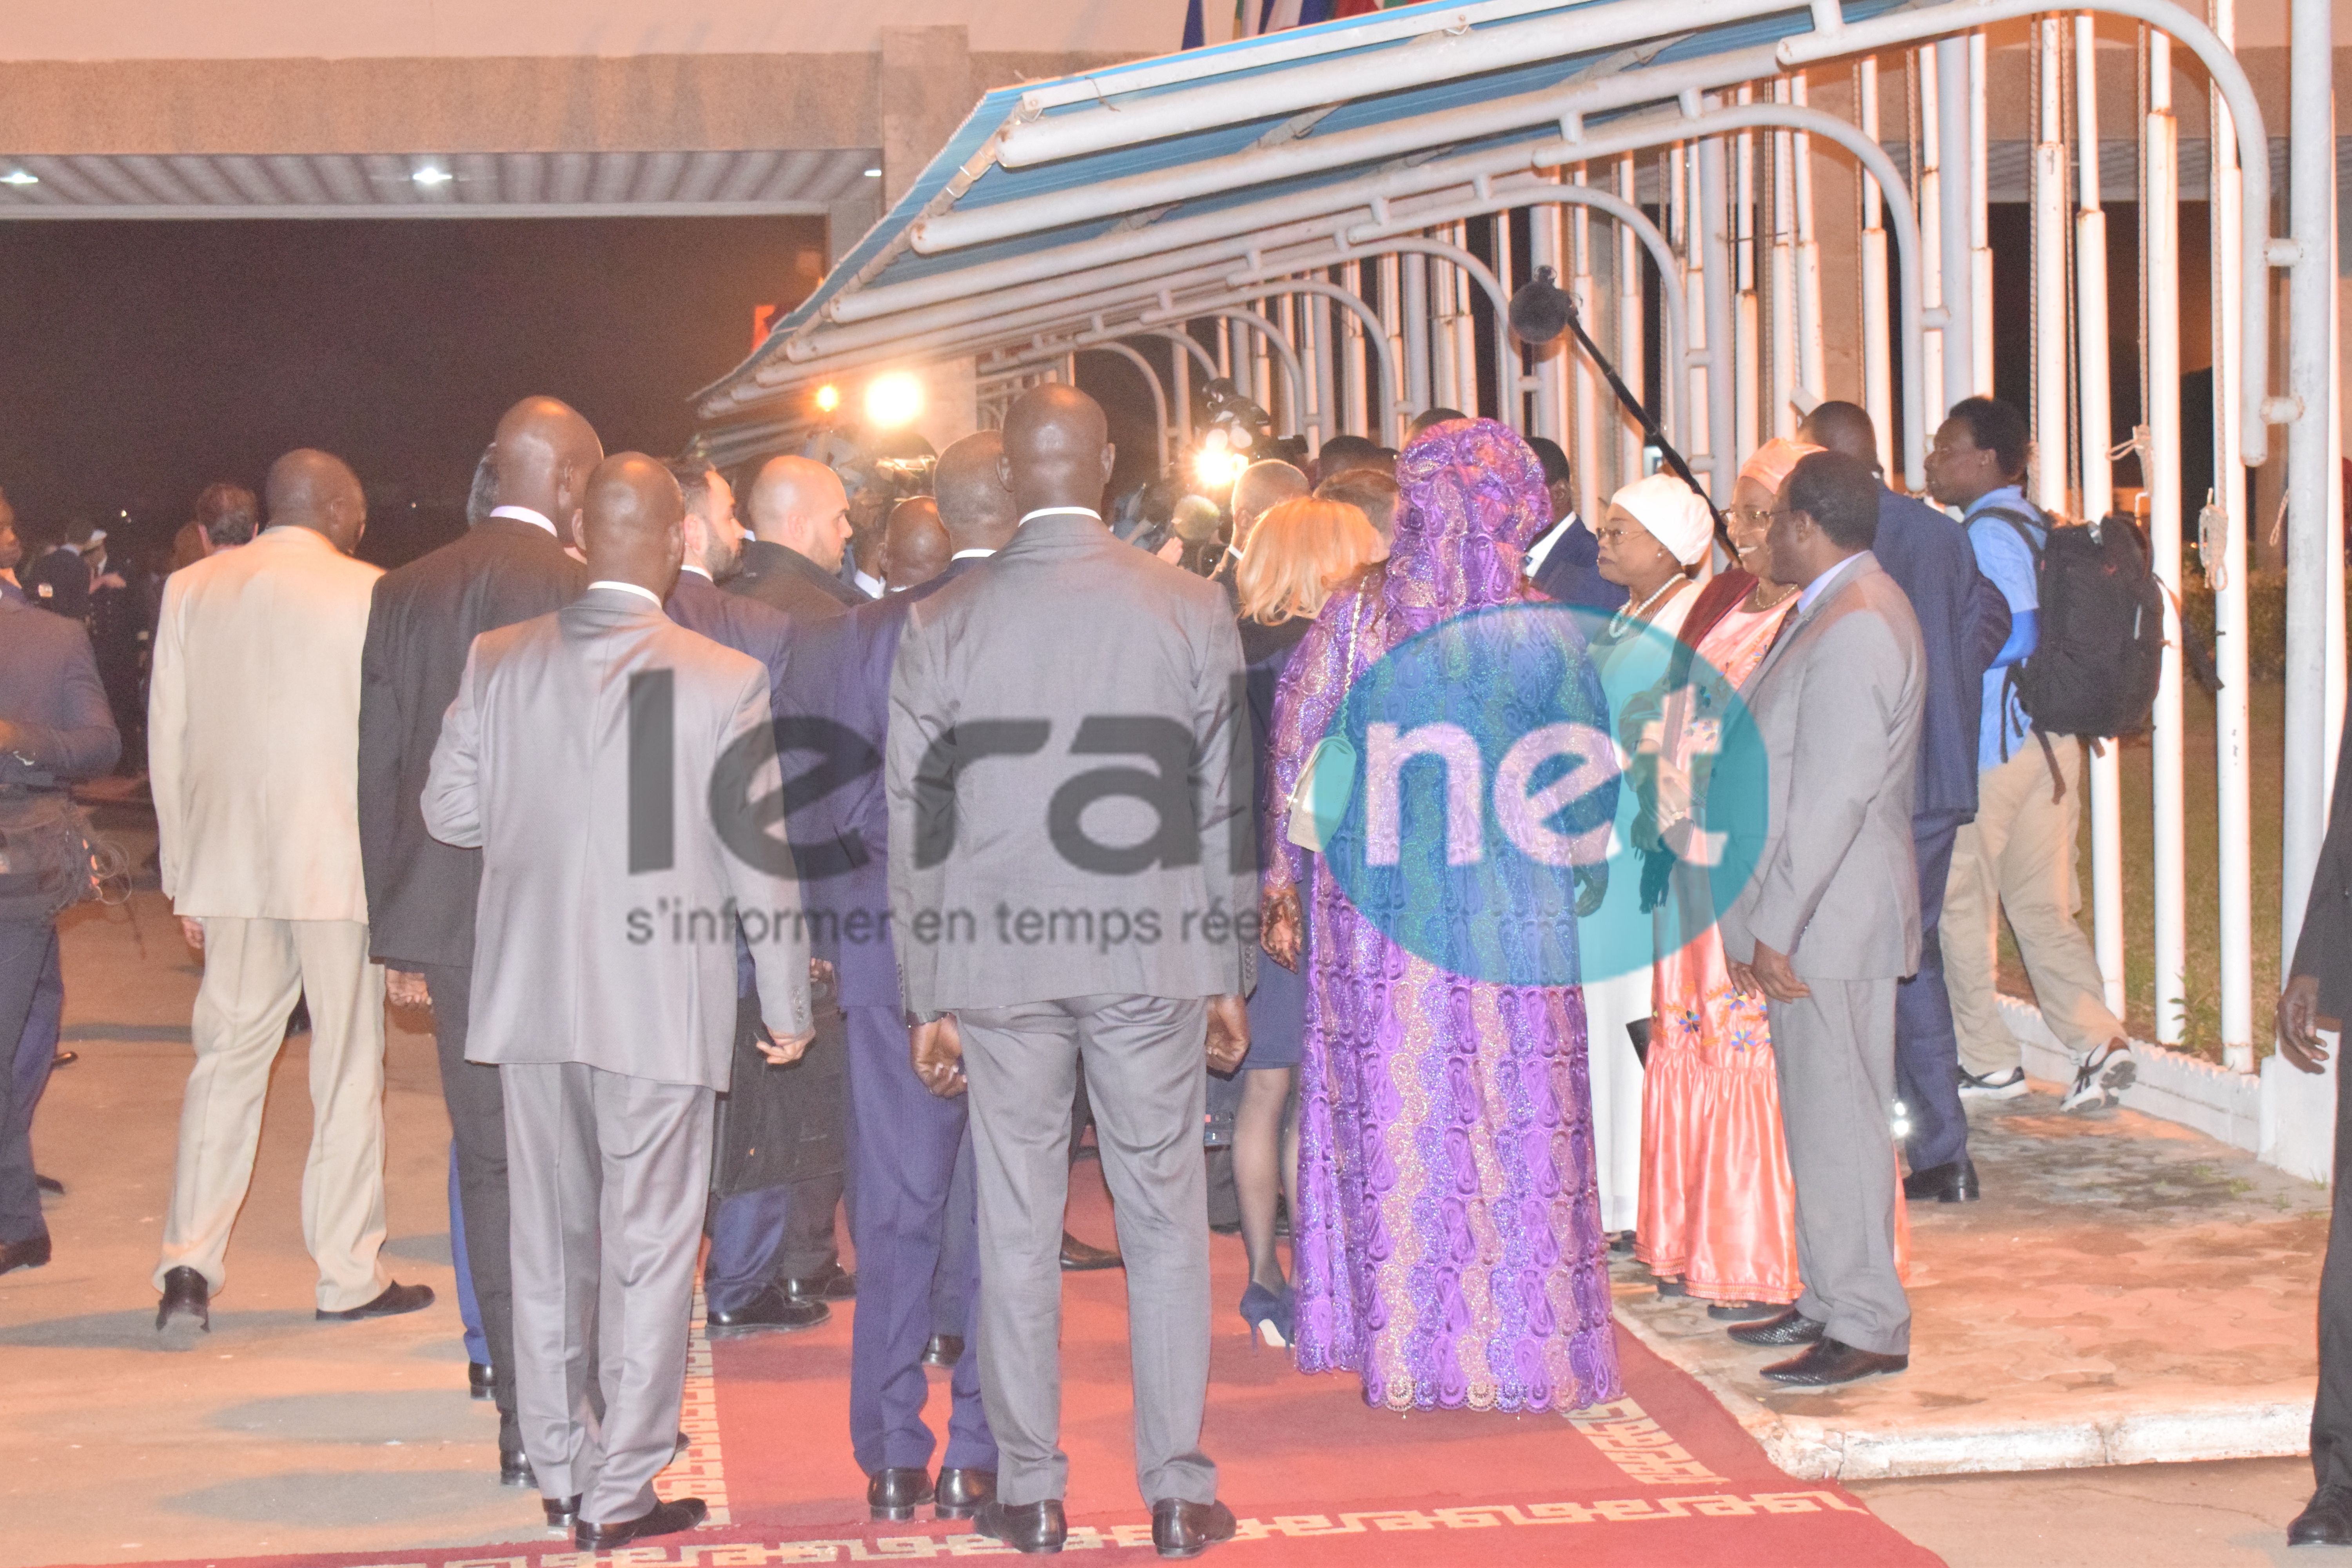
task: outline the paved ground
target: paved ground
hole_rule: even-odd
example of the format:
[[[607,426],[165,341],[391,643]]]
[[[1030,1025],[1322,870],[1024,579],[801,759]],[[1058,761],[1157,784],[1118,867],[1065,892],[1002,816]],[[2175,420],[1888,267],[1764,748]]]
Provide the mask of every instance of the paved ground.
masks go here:
[[[159,898],[146,891],[126,907],[76,911],[66,941],[68,1037],[83,1059],[55,1076],[36,1131],[39,1163],[70,1188],[49,1214],[58,1254],[50,1268],[0,1277],[0,1384],[9,1390],[0,1433],[0,1567],[201,1555],[376,1550],[510,1538],[535,1510],[532,1498],[495,1486],[490,1407],[467,1400],[446,1243],[446,1131],[428,1038],[396,1027],[388,1052],[391,1254],[397,1277],[431,1283],[443,1299],[429,1311],[374,1324],[316,1324],[295,1198],[309,1119],[301,1039],[280,1060],[257,1172],[209,1337],[167,1342],[153,1333],[152,1272],[169,1175],[196,969]],[[2242,1411],[2308,1387],[2312,1291],[2324,1223],[2317,1194],[2203,1140],[2126,1114],[2084,1124],[2031,1099],[2000,1110],[1979,1142],[1991,1198],[1916,1215],[1920,1361],[1914,1373],[1851,1394],[1787,1400],[1783,1414],[1898,1427],[2021,1398],[2085,1408],[2158,1386],[2220,1394]],[[2142,1568],[2286,1562],[2281,1531],[2309,1489],[2301,1460],[2270,1460],[1849,1482],[1896,1527],[1958,1567],[2116,1563]],[[2344,1554],[2296,1552],[2292,1561],[2320,1567]],[[1634,1308],[1655,1332],[1655,1302]]]

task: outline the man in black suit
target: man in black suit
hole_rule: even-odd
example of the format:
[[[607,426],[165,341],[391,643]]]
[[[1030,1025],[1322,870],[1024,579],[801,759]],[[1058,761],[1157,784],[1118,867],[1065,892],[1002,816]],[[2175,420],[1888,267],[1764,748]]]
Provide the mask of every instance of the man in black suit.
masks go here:
[[[816,952],[835,965],[846,1022],[854,1236],[860,1272],[851,1373],[850,1422],[856,1458],[869,1479],[868,1505],[875,1521],[907,1521],[927,1501],[944,1518],[967,1518],[993,1497],[997,1453],[979,1394],[978,1340],[970,1319],[977,1300],[977,1237],[947,1235],[950,1193],[968,1135],[965,1101],[932,1096],[913,1072],[888,914],[888,811],[878,766],[865,767],[814,804],[793,831]],[[812,628],[798,647],[781,710],[815,721],[793,739],[819,742],[818,724],[841,752],[877,763],[887,742],[891,671],[909,610],[974,572],[1012,539],[1016,522],[1011,495],[999,478],[1000,437],[985,431],[953,443],[938,461],[935,528],[944,525],[949,559],[939,575]],[[965,1316],[952,1326],[962,1345],[953,1365],[949,1438],[936,1486],[929,1470],[936,1437],[921,1416],[928,1390],[921,1362],[932,1330],[931,1293],[943,1252],[960,1259]],[[822,763],[812,746],[786,752],[788,773]],[[901,502],[889,525],[894,542],[915,501]]]
[[[387,994],[395,1004],[432,1005],[442,1079],[455,1140],[469,1269],[491,1356],[493,1395],[500,1414],[501,1481],[517,1487],[534,1484],[517,1422],[504,1100],[496,1068],[466,1060],[481,852],[444,844],[427,832],[419,804],[442,725],[478,634],[554,612],[574,601],[587,585],[583,568],[567,553],[590,476],[604,456],[595,432],[578,413],[553,397],[530,397],[513,405],[499,421],[490,455],[500,504],[464,536],[381,578],[374,590],[364,646],[359,747],[360,823],[373,958],[388,966]]]
[[[1958,1046],[1944,977],[1937,928],[1957,833],[1977,812],[1977,755],[1983,675],[2009,636],[2011,616],[2000,592],[1979,571],[1965,533],[1948,515],[1883,484],[1874,554],[1912,605],[1925,647],[1927,683],[1922,716],[1912,832],[1920,885],[1921,946],[1917,972],[1896,989],[1896,1087],[1909,1123],[1903,1148],[1912,1170],[1904,1185],[1910,1201],[1970,1202],[1979,1195],[1979,1177],[1967,1150],[1968,1126],[1958,1093]],[[1879,475],[1874,426],[1864,408],[1832,400],[1816,405],[1801,426],[1801,439],[1853,458]]]
[[[68,533],[21,568],[20,580],[29,598],[41,607],[78,622],[85,622],[89,615],[92,575],[79,546],[79,538],[86,538],[92,528],[84,521],[68,526]]]
[[[1628,590],[1600,576],[1597,566],[1599,549],[1597,538],[1577,512],[1571,470],[1564,451],[1552,440],[1538,437],[1528,439],[1543,469],[1553,526],[1528,548],[1525,571],[1535,587],[1555,602],[1604,613],[1612,613],[1625,604]]]
[[[846,495],[839,478],[825,465],[797,456],[781,456],[765,462],[745,493],[745,520],[754,538],[742,548],[740,573],[726,585],[732,592],[759,599],[799,619],[812,619],[871,601],[838,576],[851,531]]]
[[[26,598],[0,595],[0,829],[8,830],[12,852],[62,842],[64,794],[72,780],[103,773],[115,763],[121,746],[87,633],[79,621],[39,614]],[[36,1008],[36,996],[57,966],[56,916],[63,885],[74,868],[62,852],[49,871],[12,866],[0,875],[0,1037],[14,1055]],[[29,1142],[30,1118],[52,1056],[44,1048],[27,1081],[11,1060],[0,1073],[0,1273],[47,1264],[51,1253]]]
[[[2336,1064],[2334,1206],[2320,1287],[2318,1320],[2318,1382],[2309,1443],[2316,1492],[2288,1530],[2289,1545],[2352,1545],[2352,1099],[2340,1061]],[[2341,751],[2326,836],[2314,873],[2286,985],[2275,1009],[2281,1056],[2292,1066],[2314,1075],[2327,1071],[2329,1050],[2317,1031],[2352,1016],[2352,746]]]

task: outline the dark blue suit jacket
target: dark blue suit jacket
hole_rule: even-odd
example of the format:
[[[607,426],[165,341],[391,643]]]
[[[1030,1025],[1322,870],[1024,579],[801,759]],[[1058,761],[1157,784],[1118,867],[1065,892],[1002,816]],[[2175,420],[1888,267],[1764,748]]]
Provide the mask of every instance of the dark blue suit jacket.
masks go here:
[[[1532,579],[1535,587],[1554,602],[1611,613],[1626,604],[1627,591],[1623,586],[1607,582],[1597,571],[1598,540],[1580,517],[1571,517]]]
[[[2009,635],[2011,616],[1999,590],[1979,572],[1963,528],[1949,516],[1919,500],[1883,488],[1874,554],[1907,596],[1919,624],[1927,657],[1927,679],[1919,743],[1915,816],[1972,817],[1977,809],[1978,754],[1983,675]]]
[[[121,740],[106,699],[87,631],[79,621],[40,611],[25,595],[0,596],[0,718],[17,727],[13,752],[0,752],[0,783],[46,787],[105,773],[118,759]]]
[[[843,1005],[900,1007],[902,993],[888,921],[888,813],[881,762],[887,732],[892,668],[910,607],[988,563],[978,557],[952,562],[940,577],[796,628],[793,656],[786,673],[777,711],[808,716],[839,727],[821,749],[811,737],[786,735],[779,742],[787,780],[817,768],[835,771],[835,781],[816,798],[787,813],[787,831],[803,868],[803,900],[810,922],[812,953],[836,964]]]
[[[682,570],[665,607],[673,622],[734,650],[756,658],[768,669],[772,715],[781,717],[783,677],[794,626],[786,615],[761,600],[723,591],[709,578],[697,572]]]

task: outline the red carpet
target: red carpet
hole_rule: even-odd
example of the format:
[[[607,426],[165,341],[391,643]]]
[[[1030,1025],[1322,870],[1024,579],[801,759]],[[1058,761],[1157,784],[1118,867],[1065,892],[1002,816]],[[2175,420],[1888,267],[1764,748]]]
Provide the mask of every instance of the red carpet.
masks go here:
[[[1237,1568],[1346,1564],[1575,1563],[1580,1568],[1643,1568],[1663,1563],[1751,1568],[1929,1568],[1940,1560],[1895,1533],[1840,1488],[1785,1477],[1694,1382],[1621,1334],[1627,1401],[1574,1417],[1436,1412],[1402,1415],[1368,1410],[1352,1378],[1298,1375],[1281,1353],[1257,1350],[1237,1315],[1219,1307],[1205,1447],[1221,1467],[1221,1494],[1243,1521],[1239,1539],[1211,1555]],[[211,1562],[218,1568],[645,1568],[923,1560],[1002,1552],[959,1523],[869,1526],[845,1429],[851,1314],[837,1310],[833,1323],[809,1333],[719,1342],[713,1359],[728,1524],[592,1558],[548,1539],[509,1546]],[[1122,1274],[1068,1276],[1064,1332],[1065,1447],[1070,1457],[1069,1552],[1112,1552],[1110,1562],[1152,1562],[1148,1515],[1133,1477]],[[1097,1175],[1086,1165],[1073,1226],[1087,1239],[1108,1242],[1113,1229]],[[1244,1279],[1239,1241],[1219,1237],[1213,1247],[1220,1304],[1237,1300]],[[933,1426],[943,1426],[947,1385],[933,1373]]]

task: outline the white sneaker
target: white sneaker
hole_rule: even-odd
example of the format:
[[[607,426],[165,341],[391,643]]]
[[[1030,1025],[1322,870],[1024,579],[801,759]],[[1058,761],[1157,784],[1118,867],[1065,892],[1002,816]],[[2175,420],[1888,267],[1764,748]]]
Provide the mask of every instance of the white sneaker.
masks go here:
[[[2136,1081],[2137,1067],[2126,1042],[2118,1038],[2091,1052],[2081,1064],[2060,1105],[2063,1111],[2095,1110],[2119,1101],[2121,1093]]]
[[[1960,1068],[1958,1093],[1962,1099],[2009,1100],[2022,1096],[2028,1092],[2028,1083],[2021,1067],[2014,1067],[2006,1072],[1980,1078]]]

